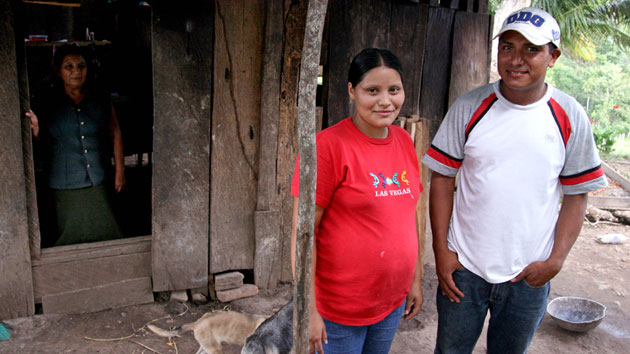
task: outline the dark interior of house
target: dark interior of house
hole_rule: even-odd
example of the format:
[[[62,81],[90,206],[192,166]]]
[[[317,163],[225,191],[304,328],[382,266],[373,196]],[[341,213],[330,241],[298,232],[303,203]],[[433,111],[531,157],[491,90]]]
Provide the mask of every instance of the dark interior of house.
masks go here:
[[[62,45],[78,45],[91,54],[92,77],[98,86],[110,93],[113,106],[120,125],[124,146],[126,187],[112,198],[114,213],[124,237],[151,235],[151,181],[153,114],[152,64],[151,57],[151,7],[147,2],[106,0],[59,1],[52,4],[23,2],[20,17],[15,21],[19,31],[24,35],[30,98],[31,102],[37,101],[56,77],[52,64],[53,53]],[[53,208],[42,165],[43,147],[34,142],[34,161],[42,247],[51,247],[56,242],[56,225]]]

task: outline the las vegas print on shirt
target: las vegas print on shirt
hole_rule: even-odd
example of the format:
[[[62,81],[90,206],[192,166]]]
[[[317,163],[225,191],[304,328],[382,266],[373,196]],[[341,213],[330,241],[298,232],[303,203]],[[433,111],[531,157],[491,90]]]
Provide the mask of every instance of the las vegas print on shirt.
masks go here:
[[[386,177],[383,173],[379,172],[378,174],[370,173],[368,174],[374,179],[373,186],[376,190],[374,192],[376,197],[386,197],[406,195],[409,194],[413,199],[413,195],[411,195],[411,189],[407,186],[409,186],[409,182],[406,176],[407,172],[405,169],[400,175],[400,182],[398,179],[399,175],[398,172],[394,173],[392,177]]]

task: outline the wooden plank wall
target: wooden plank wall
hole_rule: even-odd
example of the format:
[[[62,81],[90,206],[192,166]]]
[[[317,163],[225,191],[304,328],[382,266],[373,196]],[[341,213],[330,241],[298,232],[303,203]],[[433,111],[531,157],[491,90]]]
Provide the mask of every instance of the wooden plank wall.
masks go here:
[[[402,61],[406,99],[400,114],[406,116],[419,113],[418,101],[420,96],[420,84],[422,80],[422,72],[429,6],[409,2],[399,2],[374,0],[368,1],[351,0],[347,1],[332,1],[328,34],[328,59],[327,63],[328,81],[327,119],[328,127],[351,115],[354,109],[347,95],[347,74],[351,59],[363,49],[369,47],[388,48]]]
[[[115,307],[152,302],[153,298],[151,283],[151,236],[140,237],[95,243],[64,246],[43,249],[40,259],[33,262],[33,278],[35,303],[42,303],[44,313],[73,313],[92,312]]]
[[[420,116],[430,119],[430,136],[433,137],[446,112],[449,87],[449,82],[451,63],[451,57],[452,49],[450,44],[452,41],[452,26],[455,10],[447,8],[439,8],[431,7],[429,11],[427,38],[423,71],[422,86],[420,100]]]
[[[254,265],[254,213],[256,206],[256,191],[258,175],[258,160],[260,113],[260,90],[262,78],[262,61],[264,30],[264,1],[240,1],[216,0],[214,64],[214,92],[212,110],[212,137],[210,239],[210,272],[215,273],[233,269],[252,269]]]
[[[489,78],[489,71],[490,57],[488,51],[491,44],[491,17],[486,14],[481,14],[469,12],[456,12],[454,22],[452,60],[448,104],[449,108],[456,98],[463,94],[488,82]]]
[[[0,6],[0,78],[0,140],[0,199],[0,318],[5,319],[31,315],[34,313],[33,289],[29,245],[25,185],[25,174],[22,147],[22,118],[20,108],[18,80],[16,62],[16,41],[14,29],[15,1],[1,1]]]
[[[487,11],[487,0],[477,0],[443,1],[439,3],[432,1],[422,1],[418,4],[412,2],[368,0],[332,1],[331,5],[328,44],[328,75],[327,122],[329,126],[352,114],[353,108],[347,94],[347,70],[353,56],[365,47],[377,47],[388,48],[401,59],[405,75],[404,82],[406,97],[400,116],[418,115],[431,119],[431,137],[435,133],[448,107],[450,95],[456,96],[488,81],[486,65],[490,15],[483,13]]]
[[[278,281],[281,256],[280,223],[279,212],[277,208],[276,185],[277,177],[278,128],[281,72],[282,62],[284,10],[284,0],[271,0],[266,2],[265,15],[265,32],[262,74],[261,100],[259,154],[259,177],[257,183],[257,202],[254,220],[255,242],[254,271],[255,283],[261,288],[275,287]]]
[[[206,287],[208,280],[209,188],[210,182],[210,125],[212,101],[212,80],[214,11],[212,1],[189,2],[185,7],[181,3],[164,1],[153,4],[152,42],[154,98],[153,207],[153,243],[152,254],[154,291],[177,290]],[[235,181],[241,177],[234,174]]]

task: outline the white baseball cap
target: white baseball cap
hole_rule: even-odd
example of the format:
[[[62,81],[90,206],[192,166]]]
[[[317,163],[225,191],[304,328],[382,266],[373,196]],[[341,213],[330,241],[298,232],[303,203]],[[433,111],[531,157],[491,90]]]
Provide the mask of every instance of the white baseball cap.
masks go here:
[[[510,30],[517,31],[533,44],[538,45],[544,45],[551,42],[558,48],[560,45],[560,29],[556,20],[548,13],[540,9],[532,7],[525,7],[510,14],[503,23],[499,33],[493,38],[497,38],[505,32]]]

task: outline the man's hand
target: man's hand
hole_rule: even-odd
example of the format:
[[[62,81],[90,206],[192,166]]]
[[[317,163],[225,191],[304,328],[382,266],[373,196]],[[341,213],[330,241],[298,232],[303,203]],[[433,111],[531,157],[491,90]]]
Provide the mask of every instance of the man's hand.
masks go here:
[[[529,265],[510,282],[518,282],[524,279],[530,286],[537,287],[543,286],[554,277],[555,277],[562,267],[562,264],[549,259],[546,261],[535,262]]]
[[[511,282],[516,282],[525,279],[528,284],[535,287],[542,286],[554,277],[560,271],[569,252],[580,233],[587,203],[587,194],[565,195],[563,197],[562,205],[559,214],[554,237],[554,244],[549,258],[545,261],[534,262],[529,265],[518,275]]]
[[[316,352],[319,354],[324,354],[322,342],[327,344],[327,336],[326,332],[325,325],[322,318],[316,309],[314,310],[311,308],[309,316],[309,353],[313,354]]]
[[[457,270],[463,268],[463,265],[458,261],[458,257],[456,253],[449,250],[445,250],[435,254],[436,258],[436,270],[442,294],[448,297],[453,302],[460,303],[460,298],[464,297],[464,293],[458,289],[453,279],[452,274]]]

